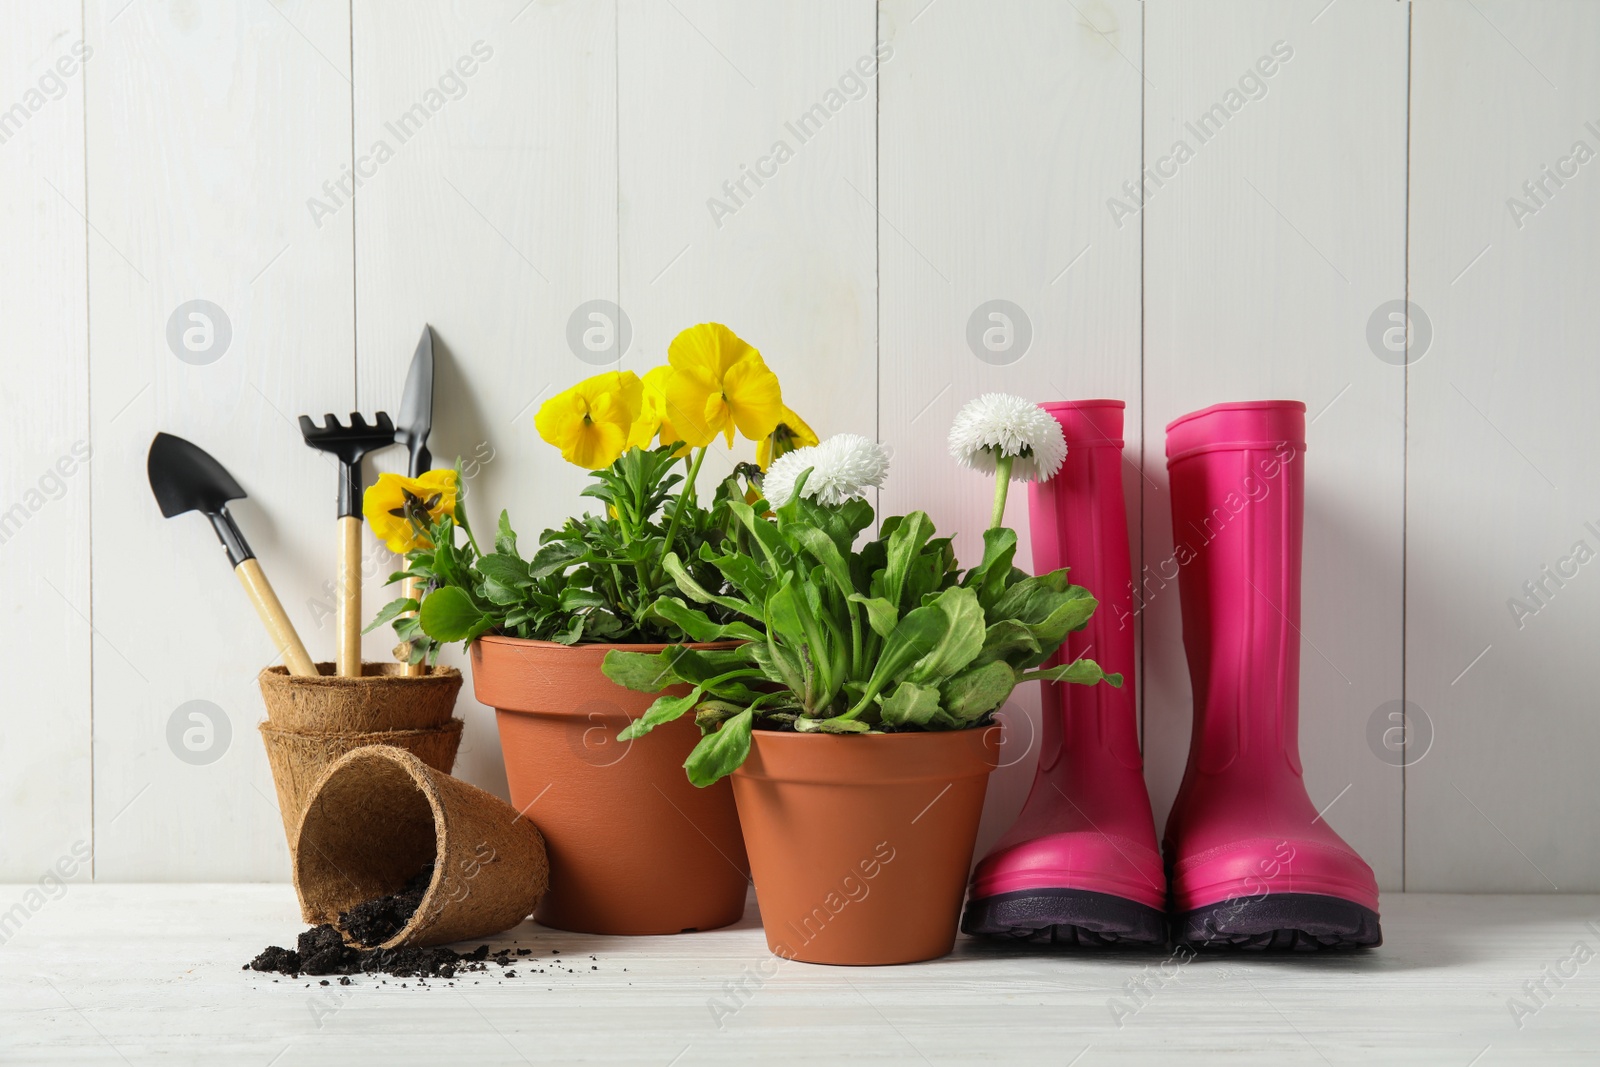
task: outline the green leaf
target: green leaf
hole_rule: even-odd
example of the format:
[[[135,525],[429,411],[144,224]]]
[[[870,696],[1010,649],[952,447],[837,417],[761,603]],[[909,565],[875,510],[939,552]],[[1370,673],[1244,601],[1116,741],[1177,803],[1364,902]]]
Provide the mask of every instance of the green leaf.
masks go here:
[[[629,741],[643,736],[659,725],[676,720],[693,708],[702,696],[702,689],[697,686],[683,696],[661,696],[637,719],[633,720],[618,736],[618,740]]]
[[[948,587],[934,599],[931,606],[943,612],[947,621],[947,626],[937,645],[914,665],[907,677],[912,681],[937,684],[960,671],[973,661],[982,650],[986,632],[984,611],[974,590],[958,587]]]
[[[667,654],[679,646],[674,646],[659,653],[628,652],[617,650],[608,651],[602,661],[602,673],[613,682],[631,690],[648,693],[654,693],[681,680],[674,671],[673,657]]]
[[[805,670],[797,650],[785,644],[779,644],[769,636],[767,643],[748,646],[753,659],[768,679],[784,686],[796,694],[803,694],[805,690]]]
[[[770,591],[771,581],[755,560],[748,556],[736,553],[718,555],[707,547],[702,555],[723,575],[724,579],[752,603],[763,603]]]
[[[420,611],[423,629],[431,637],[444,643],[466,640],[473,627],[487,616],[478,609],[464,590],[455,586],[447,586],[435,591],[423,599]]]
[[[480,637],[496,628],[496,621],[492,616],[485,614],[469,628],[464,638],[465,642],[469,645]]]
[[[934,532],[933,524],[925,512],[915,511],[905,516],[888,537],[887,557],[884,575],[884,599],[897,607],[902,606],[902,596],[912,564]]]
[[[405,613],[417,611],[419,606],[418,601],[413,598],[402,598],[393,601],[380,610],[371,623],[362,632],[369,633]]]
[[[848,565],[834,541],[827,533],[817,527],[802,523],[793,523],[784,531],[796,540],[803,549],[821,564],[822,569],[841,595],[848,598],[855,594]]]
[[[939,607],[926,606],[915,609],[902,618],[887,638],[861,699],[851,711],[857,711],[892,682],[898,680],[910,665],[933,650],[944,635],[948,626],[948,617]]]
[[[716,731],[703,737],[687,759],[684,765],[691,783],[698,787],[706,787],[728,775],[745,761],[750,749],[754,712],[748,708],[722,723]]]
[[[982,561],[963,578],[962,584],[976,591],[982,604],[987,608],[991,607],[1004,591],[1012,571],[1017,544],[1017,536],[1014,530],[1006,527],[998,527],[984,531],[984,553]]]
[[[975,663],[977,665],[1003,659],[1011,663],[1014,657],[1019,659],[1041,653],[1041,647],[1030,626],[1013,619],[1002,619],[989,626],[986,631],[983,648]],[[1041,662],[1052,653],[1044,653],[1037,662]]]
[[[527,573],[534,579],[543,578],[564,570],[585,554],[584,546],[580,543],[557,540],[544,545],[535,555],[531,563],[526,565]]]
[[[989,616],[995,620],[1008,618],[1031,624],[1043,623],[1065,600],[1079,596],[1090,599],[1088,592],[1065,582],[1065,572],[1061,571],[1042,576],[1026,578],[1009,587],[988,610]]]
[[[519,557],[497,554],[483,556],[477,563],[479,573],[512,588],[525,587],[532,584],[528,563]]]
[[[824,505],[810,499],[800,500],[795,512],[801,521],[824,531],[833,542],[840,554],[849,554],[855,541],[862,531],[871,525],[874,517],[874,509],[868,501],[859,497],[853,497],[837,505]]]
[[[569,586],[562,590],[558,604],[563,612],[573,613],[609,607],[608,599],[596,591],[578,586]]]
[[[523,592],[517,588],[499,581],[491,577],[484,577],[482,585],[482,593],[492,604],[502,607],[507,607],[518,604],[524,599]]]
[[[510,524],[508,511],[502,510],[498,523],[498,528],[495,543],[497,553],[504,556],[520,558],[517,542],[517,536]]]
[[[869,624],[874,632],[881,637],[887,637],[893,630],[899,619],[899,611],[885,599],[878,597],[866,597],[859,594],[851,594],[849,600],[863,605],[866,610]]]
[[[940,708],[940,694],[938,689],[909,681],[903,681],[888,696],[879,700],[882,721],[885,726],[895,727],[914,726],[925,726]]]
[[[567,627],[552,634],[550,640],[560,644],[571,646],[577,644],[582,640],[588,616],[578,615],[570,618],[569,623]]]
[[[1027,668],[1041,664],[1059,649],[1069,633],[1082,629],[1098,606],[1095,599],[1089,595],[1075,596],[1068,594],[1054,594],[1061,598],[1052,613],[1040,623],[1026,624],[1037,641],[1038,651],[1026,655],[1007,657],[1014,667]]]
[[[824,719],[802,718],[797,719],[794,724],[797,732],[838,734],[855,733],[868,733],[872,731],[872,726],[859,720],[840,717],[833,717]]]
[[[964,723],[973,721],[1002,704],[1014,689],[1017,681],[1016,673],[1005,662],[993,661],[956,675],[945,684],[942,692],[944,709],[956,720]]]
[[[1121,674],[1106,674],[1095,661],[1080,658],[1069,664],[1026,672],[1017,679],[1022,682],[1031,681],[1062,681],[1072,683],[1090,685],[1103,681],[1114,687],[1120,688],[1123,681]]]
[[[716,700],[705,700],[695,709],[695,721],[704,736],[723,722],[745,710],[745,706],[732,702]]]
[[[669,552],[662,560],[662,567],[684,594],[699,603],[715,604],[759,621],[763,618],[750,603],[712,593],[704,588],[690,573],[676,553]]]
[[[703,611],[690,607],[675,597],[661,597],[656,600],[651,609],[652,613],[679,629],[692,641],[705,643],[732,640],[765,641],[765,635],[747,624],[739,621],[723,624],[713,622]]]

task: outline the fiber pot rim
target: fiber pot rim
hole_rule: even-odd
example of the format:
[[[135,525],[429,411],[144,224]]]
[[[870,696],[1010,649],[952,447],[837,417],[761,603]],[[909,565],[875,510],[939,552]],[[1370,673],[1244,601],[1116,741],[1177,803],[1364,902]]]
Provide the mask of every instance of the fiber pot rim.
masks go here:
[[[337,675],[335,663],[328,661],[315,664],[320,673],[316,676],[297,676],[289,674],[287,667],[279,665],[264,668],[257,677],[261,683],[312,688],[351,688],[378,683],[409,685],[446,682],[463,676],[458,668],[441,665],[425,668],[427,673],[420,676],[403,675],[404,664],[379,661],[363,661],[361,677],[342,677]]]
[[[997,769],[1002,723],[991,723],[954,730],[869,734],[822,734],[758,728],[753,731],[749,757],[731,773],[736,776],[773,781],[803,781],[869,788],[876,785],[986,775]]]

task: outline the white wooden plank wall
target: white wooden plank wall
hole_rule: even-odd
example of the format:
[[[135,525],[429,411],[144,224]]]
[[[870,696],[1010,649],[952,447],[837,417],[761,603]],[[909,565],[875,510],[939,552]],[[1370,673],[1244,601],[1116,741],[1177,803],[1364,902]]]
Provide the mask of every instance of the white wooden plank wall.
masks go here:
[[[0,257],[0,320],[9,335],[0,368],[0,583],[8,591],[0,615],[0,638],[14,672],[0,717],[0,876],[37,879],[64,855],[78,880],[92,875],[70,852],[76,842],[86,852],[93,834],[90,664],[96,643],[90,628],[89,534],[90,473],[79,461],[90,444],[86,276],[91,234],[85,223],[83,100],[85,79],[96,58],[84,40],[81,10],[76,0],[8,6],[0,53],[5,112],[0,114],[0,231],[7,254]]]
[[[1480,0],[1474,5],[1431,2],[1414,7],[1410,297],[1431,322],[1432,344],[1410,369],[1406,691],[1418,723],[1431,722],[1432,745],[1407,772],[1406,885],[1419,889],[1465,886],[1488,891],[1552,892],[1600,885],[1600,851],[1594,846],[1600,796],[1593,764],[1600,745],[1594,636],[1600,619],[1600,584],[1589,562],[1600,549],[1600,473],[1597,469],[1600,307],[1595,298],[1600,232],[1600,8],[1579,2],[1533,5]]]
[[[273,656],[203,519],[161,520],[144,482],[144,451],[158,428],[192,437],[229,465],[251,494],[239,518],[315,654],[331,655],[334,466],[300,444],[294,415],[394,408],[416,334],[431,320],[441,357],[435,454],[468,461],[473,519],[487,528],[503,505],[528,537],[563,518],[584,478],[536,438],[531,415],[544,396],[607,365],[646,370],[686,324],[724,320],[763,351],[818,431],[875,433],[897,453],[884,508],[926,508],[972,559],[990,487],[948,460],[942,439],[959,404],[982,391],[1127,400],[1130,513],[1136,568],[1172,553],[1163,428],[1176,415],[1221,400],[1290,396],[1310,406],[1301,738],[1312,796],[1393,889],[1597,890],[1600,856],[1573,832],[1599,818],[1589,635],[1600,606],[1584,575],[1548,580],[1581,539],[1600,554],[1592,424],[1595,248],[1600,203],[1574,142],[1600,152],[1599,22],[1591,5],[1523,0],[1205,0],[829,0],[825,3],[629,0],[185,4],[164,0],[53,2],[0,7],[0,212],[5,240],[0,317],[12,337],[0,382],[0,572],[10,593],[0,632],[14,667],[0,750],[0,880],[34,880],[85,841],[100,880],[268,880],[286,877],[286,854],[260,742],[254,673]],[[1186,756],[1189,705],[1174,585],[1151,584],[1141,620],[1147,776],[1161,821]],[[1008,764],[993,781],[981,848],[1019,809],[1031,777],[1036,695],[1017,695]],[[491,713],[464,697],[463,776],[505,789]],[[1385,307],[1409,291],[1433,334],[1414,365],[1384,346]],[[569,325],[594,311],[627,328],[627,348],[599,353],[569,344]],[[1180,139],[1193,150],[1139,204],[1127,190]],[[1013,347],[973,351],[968,326],[1010,313]],[[368,609],[383,603],[390,559],[371,542]],[[1410,749],[1395,753],[1389,702],[1410,699]],[[1186,126],[1220,103],[1229,118],[1203,142]],[[1025,493],[1014,494],[1009,519],[1026,530]]]

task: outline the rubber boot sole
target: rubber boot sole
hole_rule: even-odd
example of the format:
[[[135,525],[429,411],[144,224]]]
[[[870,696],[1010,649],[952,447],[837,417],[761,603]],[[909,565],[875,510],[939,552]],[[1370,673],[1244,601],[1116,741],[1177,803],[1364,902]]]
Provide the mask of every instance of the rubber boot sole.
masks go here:
[[[1010,892],[968,902],[960,928],[969,935],[1041,944],[1099,947],[1132,945],[1165,946],[1167,939],[1167,919],[1163,911],[1121,897],[1085,890],[1061,889],[1041,889]]]
[[[1317,894],[1273,893],[1257,898],[1223,901],[1173,917],[1173,941],[1200,951],[1231,950],[1284,952],[1345,951],[1379,946],[1383,942],[1378,913],[1347,900]]]

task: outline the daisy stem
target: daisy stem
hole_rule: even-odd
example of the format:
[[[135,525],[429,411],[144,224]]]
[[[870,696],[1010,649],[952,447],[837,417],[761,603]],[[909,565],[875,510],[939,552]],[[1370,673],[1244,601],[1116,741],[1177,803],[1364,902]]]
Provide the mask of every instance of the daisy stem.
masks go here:
[[[1003,523],[1005,509],[1014,457],[1003,454],[998,457],[996,464],[997,483],[991,520],[990,529],[998,529]]]

